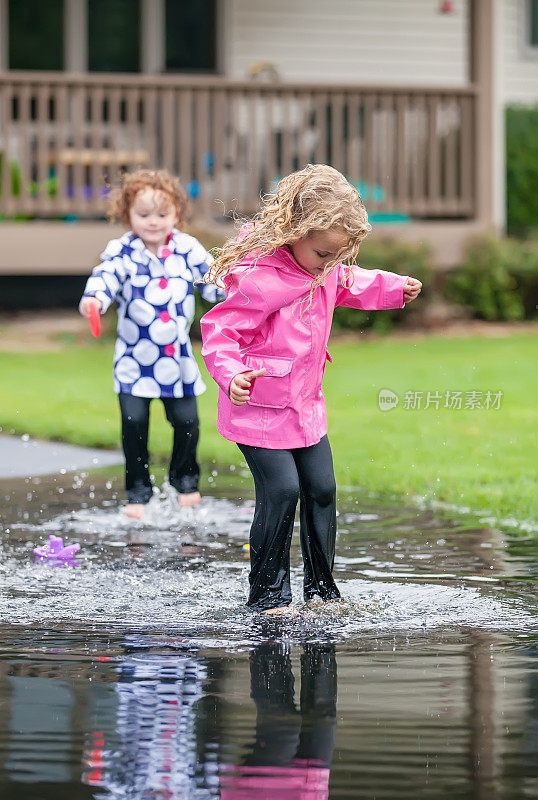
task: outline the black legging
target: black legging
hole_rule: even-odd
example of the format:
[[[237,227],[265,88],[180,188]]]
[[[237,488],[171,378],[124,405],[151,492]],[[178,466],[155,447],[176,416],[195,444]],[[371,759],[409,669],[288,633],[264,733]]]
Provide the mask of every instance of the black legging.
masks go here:
[[[255,702],[257,714],[255,740],[249,746],[242,764],[250,766],[286,766],[296,763],[295,759],[316,761],[314,766],[330,768],[334,746],[336,721],[337,668],[334,643],[305,643],[301,656],[300,710],[296,710],[294,682],[291,659],[287,647],[281,642],[265,641],[255,647],[250,656],[251,696]]]
[[[148,437],[149,429],[149,410],[151,399],[120,393],[119,398],[122,422],[122,443],[125,456],[126,476],[126,489],[130,503],[148,503],[152,495],[152,490],[149,472]],[[184,397],[180,398],[161,398],[164,405],[166,416],[174,430],[173,446],[169,469],[169,482],[178,492],[186,494],[197,491],[199,476],[199,468],[196,458],[196,452],[199,435],[199,426],[196,397]]]
[[[336,491],[331,451],[328,439],[326,435],[314,446],[287,450],[271,449],[238,444],[254,477],[256,493],[256,506],[250,533],[250,555],[251,571],[249,576],[250,590],[247,606],[256,610],[263,610],[291,604],[290,571],[290,547],[297,502],[300,496],[300,537],[304,566],[304,597],[306,601],[317,594],[326,600],[339,598],[340,594],[332,576],[336,533]]]

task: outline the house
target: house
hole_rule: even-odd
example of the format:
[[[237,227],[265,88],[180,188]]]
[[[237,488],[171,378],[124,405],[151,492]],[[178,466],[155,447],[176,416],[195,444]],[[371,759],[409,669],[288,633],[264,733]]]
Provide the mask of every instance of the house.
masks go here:
[[[190,194],[197,217],[214,222],[224,212],[250,213],[279,177],[311,161],[332,163],[360,188],[376,232],[393,232],[405,238],[432,241],[438,264],[448,267],[457,264],[463,242],[471,232],[490,230],[503,233],[505,215],[503,110],[508,102],[536,103],[538,98],[538,0],[272,0],[46,0],[0,0],[0,84],[1,224],[0,273],[85,274],[113,230],[102,218],[107,187],[120,171],[142,165],[163,166],[180,175]]]

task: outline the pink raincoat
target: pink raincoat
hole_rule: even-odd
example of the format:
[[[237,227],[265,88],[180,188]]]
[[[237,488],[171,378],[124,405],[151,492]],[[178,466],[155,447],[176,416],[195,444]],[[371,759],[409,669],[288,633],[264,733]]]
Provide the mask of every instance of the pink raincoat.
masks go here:
[[[295,759],[292,766],[238,766],[234,768],[223,767],[221,773],[220,796],[221,800],[250,800],[254,797],[258,800],[328,800],[330,770],[315,759]]]
[[[356,266],[352,268],[354,281],[347,289],[342,284],[344,273],[342,264],[335,267],[321,286],[315,289],[310,307],[298,304],[308,296],[314,278],[296,262],[289,247],[283,246],[270,255],[262,256],[252,269],[253,254],[248,255],[225,277],[226,299],[207,312],[200,322],[203,341],[202,355],[209,372],[219,386],[217,429],[224,437],[237,443],[273,449],[289,449],[315,445],[328,432],[322,382],[326,361],[332,359],[326,348],[335,307],[342,306],[371,310],[404,308],[403,289],[408,277],[380,269],[367,270]],[[263,376],[256,378],[250,392],[250,400],[242,406],[233,405],[228,394],[231,381],[238,373],[261,368],[268,370]]]

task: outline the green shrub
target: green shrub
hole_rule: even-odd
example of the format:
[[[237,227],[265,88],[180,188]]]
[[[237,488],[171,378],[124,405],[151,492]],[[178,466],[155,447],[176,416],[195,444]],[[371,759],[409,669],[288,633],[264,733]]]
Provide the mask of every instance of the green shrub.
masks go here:
[[[366,239],[362,245],[357,262],[359,266],[368,269],[379,268],[405,275],[416,277],[423,285],[421,293],[415,303],[420,304],[428,301],[428,296],[432,286],[433,272],[430,247],[424,243],[419,244],[400,241],[386,237],[384,238]],[[370,327],[380,333],[390,331],[396,322],[402,319],[400,310],[368,311],[340,307],[335,310],[333,327],[337,330],[358,330]]]
[[[41,184],[35,180],[31,180],[28,185],[28,192],[32,197],[36,197],[41,193],[45,193],[51,197],[56,197],[58,192],[58,182],[56,177],[52,174]],[[10,193],[12,197],[20,197],[22,189],[22,175],[20,162],[14,159],[9,162],[9,167],[11,182]],[[2,179],[4,164],[4,154],[0,151],[0,196],[2,192]],[[17,219],[17,214],[10,218]]]
[[[213,304],[203,299],[199,293],[195,290],[195,316],[189,333],[191,340],[201,341],[200,319],[209,309],[213,307]]]
[[[19,197],[21,193],[21,170],[20,163],[16,160],[10,160],[8,167],[10,173],[11,185],[11,196],[15,197]],[[4,158],[4,154],[0,151],[0,195],[2,191],[3,181]]]
[[[448,299],[470,308],[476,317],[488,320],[518,320],[535,317],[538,294],[538,243],[531,241],[523,242],[509,238],[503,239],[487,236],[477,236],[469,241],[462,266],[448,277],[444,290]]]
[[[538,237],[520,243],[521,257],[512,267],[512,274],[516,283],[516,290],[521,298],[521,302],[524,310],[524,317],[527,319],[533,319],[538,318]]]
[[[538,232],[537,198],[538,194],[538,105],[531,107],[520,105],[513,105],[506,108],[506,164],[507,230],[509,235],[518,236],[528,236]]]

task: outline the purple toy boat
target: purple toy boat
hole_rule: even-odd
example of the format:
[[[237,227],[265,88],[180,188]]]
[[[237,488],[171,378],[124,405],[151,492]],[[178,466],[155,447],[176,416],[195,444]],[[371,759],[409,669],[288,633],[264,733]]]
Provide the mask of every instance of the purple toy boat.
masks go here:
[[[63,561],[72,560],[81,547],[80,543],[75,543],[64,547],[62,536],[61,538],[51,534],[47,545],[34,547],[33,552],[42,559],[63,560]]]

